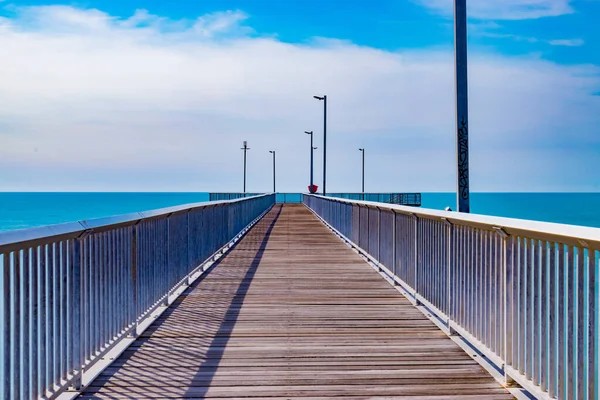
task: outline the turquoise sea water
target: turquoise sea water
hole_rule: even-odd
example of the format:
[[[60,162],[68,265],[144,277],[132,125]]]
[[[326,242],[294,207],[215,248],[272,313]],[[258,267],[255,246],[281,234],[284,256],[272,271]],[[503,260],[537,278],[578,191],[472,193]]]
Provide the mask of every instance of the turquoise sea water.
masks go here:
[[[0,193],[0,231],[16,229],[88,219],[148,210],[189,203],[208,201],[208,193],[196,193]],[[596,227],[600,227],[600,193],[473,193],[471,201],[472,212],[474,213]],[[455,193],[423,193],[423,207],[441,210],[448,206],[456,210]]]

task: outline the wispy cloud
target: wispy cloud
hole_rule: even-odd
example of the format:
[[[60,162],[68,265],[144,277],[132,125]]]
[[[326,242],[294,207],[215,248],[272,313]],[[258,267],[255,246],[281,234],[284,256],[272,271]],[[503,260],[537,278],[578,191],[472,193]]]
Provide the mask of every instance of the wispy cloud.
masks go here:
[[[503,26],[493,21],[473,21],[469,23],[468,31],[470,35],[501,39],[508,39],[520,42],[543,44],[554,46],[568,46],[572,47],[579,46],[583,46],[585,43],[583,39],[545,39],[541,38],[510,33],[504,33]]]
[[[572,47],[583,46],[585,42],[581,39],[564,39],[562,40],[551,40],[547,42],[550,44],[556,46],[565,46]]]
[[[25,8],[0,25],[0,53],[4,55],[0,68],[0,170],[0,190],[234,190],[241,177],[241,140],[249,140],[249,190],[267,190],[270,186],[270,149],[278,150],[280,190],[303,191],[307,182],[309,144],[303,130],[315,130],[319,142],[322,107],[311,96],[326,93],[330,97],[328,147],[330,190],[359,190],[360,166],[357,147],[369,148],[367,175],[370,190],[452,190],[454,179],[453,55],[449,52],[436,50],[389,52],[337,40],[322,39],[302,44],[289,44],[251,32],[244,13],[233,11],[207,15],[191,21],[175,21],[138,10],[131,18],[118,18],[102,12],[61,6]],[[564,66],[532,57],[516,58],[472,52],[470,56],[470,90],[473,190],[561,190],[566,182],[584,191],[592,181],[582,181],[582,171],[594,171],[597,154],[586,150],[600,148],[598,136],[600,97],[591,95],[600,89],[600,71],[594,66]]]
[[[574,0],[477,0],[468,2],[468,13],[471,18],[487,20],[515,20],[534,19],[546,17],[553,17],[573,13],[574,11],[571,5]],[[448,15],[452,15],[454,0],[412,0],[438,13]]]

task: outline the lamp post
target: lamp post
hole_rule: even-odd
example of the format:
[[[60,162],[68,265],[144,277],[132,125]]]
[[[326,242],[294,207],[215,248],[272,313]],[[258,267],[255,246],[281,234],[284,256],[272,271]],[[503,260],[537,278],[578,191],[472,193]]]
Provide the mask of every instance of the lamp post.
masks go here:
[[[310,144],[311,148],[310,153],[310,182],[311,192],[314,184],[313,178],[314,176],[313,167],[313,148],[314,150],[313,143],[313,131],[305,131],[306,134],[310,135],[310,140],[311,140]]]
[[[467,17],[466,0],[454,0],[455,53],[456,126],[457,178],[457,204],[459,212],[470,213],[469,167],[468,136],[469,135],[468,118],[468,95],[467,66]]]
[[[360,148],[359,150],[362,154],[362,195],[364,201],[365,189],[365,150],[364,148]]]
[[[273,154],[273,193],[276,193],[276,152],[274,151],[270,151],[268,152]]]
[[[247,141],[244,141],[243,144],[243,148],[240,149],[243,150],[244,154],[244,167],[243,186],[243,190],[244,196],[245,198],[246,190],[246,169],[247,151],[251,149],[247,146]]]
[[[324,197],[326,194],[326,148],[327,126],[327,96],[325,95],[321,97],[319,96],[312,96],[316,99],[324,102],[324,122],[323,153],[323,186],[322,188]]]

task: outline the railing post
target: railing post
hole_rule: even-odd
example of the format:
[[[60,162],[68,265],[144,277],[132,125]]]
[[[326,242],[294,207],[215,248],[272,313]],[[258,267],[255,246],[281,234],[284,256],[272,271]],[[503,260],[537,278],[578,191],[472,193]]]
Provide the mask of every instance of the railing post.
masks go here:
[[[418,250],[419,230],[418,232],[419,224],[419,218],[415,214],[411,214],[414,219],[414,238],[415,236],[414,245],[414,297],[416,305],[421,305],[421,303],[418,299],[418,292],[419,278],[418,280],[419,272],[419,263],[420,259],[419,258]]]
[[[513,334],[512,329],[509,325],[512,320],[513,300],[513,283],[512,278],[513,274],[512,253],[512,248],[509,247],[508,241],[509,235],[500,227],[494,228],[502,240],[501,258],[503,282],[502,283],[502,306],[504,310],[502,323],[503,327],[504,341],[503,345],[504,349],[503,359],[504,363],[502,367],[506,386],[514,384],[514,379],[507,374],[506,367],[507,364],[512,364],[512,336]]]
[[[393,229],[392,238],[392,268],[394,276],[394,277],[398,277],[397,270],[397,261],[396,257],[397,255],[396,236],[397,222],[396,224],[397,217],[396,219],[397,214],[393,209],[392,212],[392,225]],[[396,279],[394,279],[393,282],[395,286],[399,285]]]
[[[187,286],[190,286],[192,281],[191,275],[191,271],[195,269],[196,266],[192,264],[190,247],[190,215],[191,209],[189,209],[186,214],[187,222],[187,232],[186,236],[187,246],[187,277],[186,282]]]
[[[455,287],[454,283],[456,272],[456,268],[453,261],[455,254],[453,245],[454,233],[454,228],[452,223],[445,218],[442,218],[447,228],[447,250],[446,254],[447,258],[447,316],[448,318],[446,322],[448,331],[449,331],[450,335],[457,335],[457,332],[450,326],[454,316],[454,293]]]
[[[377,215],[378,213],[377,222],[377,240],[377,248],[378,254],[377,252],[378,269],[381,273],[383,270],[381,266],[382,262],[381,261],[381,210],[378,206],[377,209]]]
[[[83,235],[73,239],[72,268],[71,274],[72,278],[71,286],[72,294],[71,304],[72,306],[72,320],[70,336],[72,340],[71,357],[72,365],[68,366],[72,371],[74,377],[71,385],[73,389],[80,390],[82,385],[83,363],[81,357],[81,339],[82,335],[81,316],[81,267],[82,263],[81,242]]]
[[[0,390],[0,398],[4,400],[11,399],[10,389],[11,387],[11,377],[12,373],[11,368],[11,318],[11,284],[10,273],[11,269],[10,262],[10,255],[8,252],[0,255],[3,256],[2,286],[4,294],[0,300],[2,303],[2,317],[3,315],[2,325],[0,328],[2,336],[2,360]]]
[[[165,243],[166,247],[165,268],[165,275],[166,289],[166,293],[163,305],[167,307],[169,306],[169,299],[171,283],[169,278],[170,272],[170,218],[172,214],[169,214],[166,218],[166,228]]]
[[[132,301],[131,308],[133,323],[130,333],[130,337],[137,337],[138,319],[138,284],[137,280],[138,274],[138,226],[139,222],[134,225],[132,230],[131,245],[131,263]]]

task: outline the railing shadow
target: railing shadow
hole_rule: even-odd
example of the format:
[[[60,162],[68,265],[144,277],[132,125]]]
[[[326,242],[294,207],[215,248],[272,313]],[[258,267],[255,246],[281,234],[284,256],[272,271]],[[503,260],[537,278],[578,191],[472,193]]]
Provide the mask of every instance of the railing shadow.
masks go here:
[[[210,385],[218,368],[219,364],[223,357],[227,344],[231,338],[232,326],[235,326],[241,310],[241,305],[250,287],[264,253],[272,231],[282,211],[283,206],[279,205],[279,209],[273,219],[266,231],[261,243],[245,275],[241,280],[237,289],[225,313],[220,325],[206,351],[210,356],[199,367],[184,397],[203,398],[210,388]],[[193,387],[195,379],[202,377],[202,386]]]
[[[112,372],[104,372],[100,381],[83,394],[84,398],[96,398],[95,391],[102,387],[105,394],[116,395],[120,398],[137,399],[152,394],[151,398],[159,395],[165,398],[184,397],[202,398],[207,393],[224,354],[227,344],[231,337],[232,326],[236,324],[242,304],[262,258],[272,231],[282,211],[282,204],[272,210],[276,213],[267,228],[257,249],[239,247],[245,242],[239,241],[233,246],[229,254],[235,257],[234,250],[245,252],[255,251],[252,261],[233,294],[225,300],[218,297],[203,301],[200,309],[181,307],[185,302],[177,301],[163,313],[160,320],[153,323],[136,342],[137,348],[141,350],[140,346],[147,346],[149,338],[155,333],[161,332],[160,347],[165,346],[172,349],[160,351],[162,355],[169,358],[158,359],[152,356],[152,352],[142,351],[128,351],[120,356]],[[191,364],[188,368],[197,370],[192,374],[184,373],[175,388],[171,379],[181,373],[181,368],[169,369],[170,359],[175,359]],[[193,293],[198,287],[227,257],[224,257],[211,266],[197,281],[184,291],[182,298]],[[203,287],[204,291],[229,292],[229,286],[213,285]],[[192,340],[197,350],[184,350],[185,344],[179,343],[183,332],[185,341]],[[132,362],[141,367],[133,376],[131,369],[122,367]],[[188,327],[193,326],[194,331],[188,331],[189,337],[181,329],[182,319]],[[116,377],[122,382],[116,386],[109,383]],[[171,333],[174,337],[163,337]],[[200,337],[195,334],[202,330]],[[169,326],[175,323],[175,328]],[[257,224],[254,228],[261,228]]]

